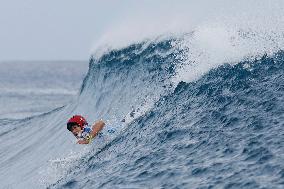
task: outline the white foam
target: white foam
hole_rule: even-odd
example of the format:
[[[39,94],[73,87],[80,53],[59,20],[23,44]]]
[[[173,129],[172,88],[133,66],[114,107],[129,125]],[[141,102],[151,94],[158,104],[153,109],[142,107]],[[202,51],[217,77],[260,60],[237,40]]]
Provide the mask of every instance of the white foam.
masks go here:
[[[234,64],[244,60],[250,60],[261,57],[265,54],[269,56],[278,51],[284,48],[284,38],[281,32],[284,31],[284,25],[282,30],[277,31],[272,25],[266,25],[265,27],[261,27],[260,23],[253,23],[256,25],[245,26],[241,25],[233,25],[229,23],[217,22],[213,24],[205,24],[200,26],[194,31],[192,35],[188,35],[180,46],[185,49],[187,49],[187,53],[184,54],[184,62],[177,70],[177,74],[173,81],[179,82],[180,80],[188,82],[193,81],[197,79],[212,68],[215,68],[225,63]]]
[[[189,53],[184,56],[185,62],[182,68],[177,71],[177,77],[173,80],[193,81],[211,69],[226,62],[237,62],[246,58],[258,56],[265,53],[270,54],[284,47],[283,37],[284,25],[284,1],[278,0],[273,1],[267,0],[263,0],[255,1],[251,0],[229,1],[203,1],[198,2],[194,1],[182,1],[178,3],[173,3],[169,1],[165,1],[160,6],[148,8],[141,5],[140,10],[136,7],[124,15],[123,19],[118,19],[113,22],[112,26],[107,28],[100,38],[95,43],[92,50],[93,55],[98,58],[105,53],[113,49],[119,49],[134,43],[138,43],[145,40],[154,39],[162,35],[170,35],[180,36],[181,34],[193,32],[193,36],[186,38],[183,44],[179,44],[178,47],[189,48]]]

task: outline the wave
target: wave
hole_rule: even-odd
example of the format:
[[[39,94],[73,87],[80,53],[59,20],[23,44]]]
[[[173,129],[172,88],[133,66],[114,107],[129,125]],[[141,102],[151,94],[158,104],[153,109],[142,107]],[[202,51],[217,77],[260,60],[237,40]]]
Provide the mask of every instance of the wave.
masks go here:
[[[281,155],[284,150],[282,141],[283,107],[284,100],[283,95],[284,88],[283,81],[284,52],[280,51],[271,56],[264,55],[253,60],[249,59],[235,63],[227,63],[212,69],[197,80],[188,83],[181,81],[175,86],[171,80],[175,73],[175,68],[182,60],[179,55],[184,52],[171,47],[175,40],[167,40],[151,44],[144,48],[145,43],[133,45],[121,50],[108,53],[98,60],[91,59],[89,73],[83,84],[78,107],[81,111],[88,106],[87,112],[96,112],[97,116],[108,118],[110,114],[121,118],[126,114],[137,111],[144,105],[145,99],[152,104],[143,113],[133,118],[116,138],[99,150],[95,147],[71,167],[67,174],[49,188],[97,188],[126,187],[140,188],[144,187],[189,188],[211,187],[215,186],[227,188],[245,188],[278,187],[282,186],[283,172]]]
[[[8,141],[1,145],[0,180],[4,187],[21,187],[38,188],[38,178],[49,188],[94,188],[129,187],[136,188],[147,187],[183,188],[214,187],[235,188],[279,187],[283,182],[283,141],[283,109],[284,105],[283,90],[284,52],[274,47],[274,53],[264,54],[268,51],[260,51],[257,56],[236,56],[220,59],[212,59],[213,65],[208,67],[211,57],[195,49],[196,36],[203,36],[197,33],[184,34],[180,37],[165,38],[133,44],[125,48],[108,52],[99,57],[93,56],[90,60],[88,73],[83,82],[78,98],[68,105],[42,115],[20,120],[0,120],[1,127],[0,141]],[[84,147],[74,145],[73,139],[64,126],[66,121],[72,114],[83,114],[91,122],[101,118],[117,130],[116,135],[109,140]],[[189,78],[183,76],[198,73],[198,77]]]

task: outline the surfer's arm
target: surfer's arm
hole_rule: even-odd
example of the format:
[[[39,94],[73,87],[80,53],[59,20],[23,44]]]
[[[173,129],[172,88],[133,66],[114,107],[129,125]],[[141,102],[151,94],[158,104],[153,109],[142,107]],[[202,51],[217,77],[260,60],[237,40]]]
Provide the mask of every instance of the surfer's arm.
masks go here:
[[[93,125],[92,130],[90,134],[92,138],[96,137],[98,133],[102,130],[105,125],[106,124],[102,121],[99,121],[97,122]]]

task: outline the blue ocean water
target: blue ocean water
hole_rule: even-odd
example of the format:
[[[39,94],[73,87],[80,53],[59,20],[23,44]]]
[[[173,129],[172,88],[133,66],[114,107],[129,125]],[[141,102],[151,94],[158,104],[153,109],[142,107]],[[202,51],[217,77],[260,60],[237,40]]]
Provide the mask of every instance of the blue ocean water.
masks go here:
[[[0,183],[5,188],[201,188],[284,188],[284,182],[284,52],[280,50],[269,55],[263,54],[253,59],[244,59],[238,63],[227,62],[214,67],[197,79],[190,82],[181,81],[173,82],[177,69],[184,63],[183,54],[192,49],[174,48],[174,44],[180,43],[178,39],[165,39],[158,41],[137,43],[121,49],[109,51],[100,57],[91,56],[88,72],[84,80],[77,98],[64,106],[47,113],[23,119],[0,119],[0,146]],[[72,136],[66,129],[66,121],[72,114],[83,114],[90,123],[98,119],[106,120],[107,127],[114,127],[116,131],[113,135],[104,134],[106,138],[87,146],[76,145]]]
[[[144,113],[132,122],[113,140],[98,151],[95,147],[75,163],[64,177],[48,187],[51,188],[284,188],[284,129],[284,52],[280,51],[271,56],[264,55],[260,58],[253,60],[245,60],[233,65],[225,64],[211,70],[196,81],[188,83],[181,81],[176,86],[172,86],[169,81],[174,72],[174,67],[181,61],[177,57],[180,52],[171,50],[171,40],[165,40],[158,43],[154,43],[143,49],[143,44],[133,45],[124,49],[110,52],[99,59],[91,59],[89,73],[85,79],[82,89],[81,95],[96,93],[89,105],[96,111],[119,115],[125,114],[125,105],[132,106],[132,113],[139,112],[139,108],[134,105],[143,104],[143,100],[139,101],[141,96],[160,96],[159,100]],[[117,110],[110,110],[113,106],[122,108]]]
[[[0,62],[1,69],[0,70],[0,107],[0,119],[16,119],[28,117],[40,114],[68,104],[77,94],[83,79],[87,71],[87,61],[35,61],[7,61],[5,62]]]

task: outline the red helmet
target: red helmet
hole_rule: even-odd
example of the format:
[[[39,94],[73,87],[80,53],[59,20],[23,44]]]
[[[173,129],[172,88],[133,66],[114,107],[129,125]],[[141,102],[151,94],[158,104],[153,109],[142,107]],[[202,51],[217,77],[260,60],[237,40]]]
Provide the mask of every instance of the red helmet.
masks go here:
[[[77,115],[75,115],[69,119],[67,123],[67,126],[71,124],[69,123],[75,123],[81,127],[83,129],[85,125],[89,125],[88,124],[86,120],[83,116]]]

